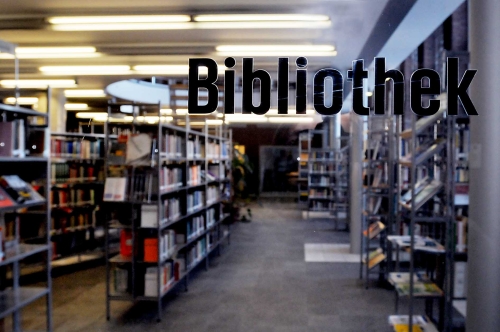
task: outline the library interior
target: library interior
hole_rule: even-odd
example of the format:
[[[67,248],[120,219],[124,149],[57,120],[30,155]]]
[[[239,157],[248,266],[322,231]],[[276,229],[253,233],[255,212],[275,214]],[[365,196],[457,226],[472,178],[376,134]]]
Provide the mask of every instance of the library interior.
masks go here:
[[[500,2],[496,0],[304,0],[248,1],[94,0],[4,0],[0,17],[0,331],[197,331],[494,332],[500,331],[500,203],[500,155],[495,147],[500,140],[500,60]]]

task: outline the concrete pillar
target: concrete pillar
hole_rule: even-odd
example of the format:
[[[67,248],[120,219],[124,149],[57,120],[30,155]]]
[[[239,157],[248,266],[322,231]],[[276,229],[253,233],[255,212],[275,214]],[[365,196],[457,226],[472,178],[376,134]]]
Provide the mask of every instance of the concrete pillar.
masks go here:
[[[65,109],[64,105],[66,102],[63,89],[51,89],[50,100],[50,108],[49,112],[50,120],[50,128],[51,132],[66,132],[66,124],[67,112]],[[38,106],[38,110],[42,112],[47,112],[47,94],[40,94],[39,99]]]
[[[361,250],[361,242],[363,201],[363,181],[362,177],[363,157],[363,118],[352,111],[350,113],[350,140],[351,144],[350,155],[350,179],[349,183],[350,189],[350,196],[349,207],[350,211],[349,215],[350,219],[350,252],[353,253],[359,254]]]
[[[500,62],[498,56],[500,52],[500,21],[497,16],[500,11],[500,0],[475,0],[469,2],[469,34],[470,68],[479,70],[468,91],[480,116],[470,118],[471,136],[471,146],[469,158],[470,178],[470,204],[468,234],[468,257],[467,312],[466,331],[495,332],[499,330],[500,324],[500,205],[498,201],[500,194],[500,156],[498,142],[500,142]]]

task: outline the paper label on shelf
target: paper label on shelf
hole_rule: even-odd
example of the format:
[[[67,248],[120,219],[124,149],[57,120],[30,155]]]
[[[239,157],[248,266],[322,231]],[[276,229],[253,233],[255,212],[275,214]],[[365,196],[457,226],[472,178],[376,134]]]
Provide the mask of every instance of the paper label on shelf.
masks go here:
[[[469,168],[474,169],[480,169],[481,167],[482,147],[482,145],[480,144],[475,143],[470,145],[469,160]]]

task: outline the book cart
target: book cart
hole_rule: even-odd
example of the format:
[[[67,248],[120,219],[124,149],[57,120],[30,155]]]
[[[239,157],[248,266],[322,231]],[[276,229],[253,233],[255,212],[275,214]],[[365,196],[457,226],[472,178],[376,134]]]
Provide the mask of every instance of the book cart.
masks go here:
[[[397,198],[399,211],[396,221],[396,233],[387,237],[396,254],[394,272],[389,272],[389,282],[394,285],[396,314],[399,311],[399,298],[406,298],[408,302],[408,315],[390,316],[389,322],[395,330],[405,325],[409,331],[451,331],[453,310],[452,304],[453,296],[454,227],[454,132],[455,126],[453,116],[445,117],[446,103],[446,96],[440,96],[441,108],[435,115],[418,118],[412,112],[410,126],[404,126],[404,119],[399,119],[397,128],[398,140],[399,169]],[[407,252],[409,256],[409,269],[404,271],[399,256],[401,252]],[[417,315],[417,307],[422,307],[416,301],[424,300],[424,313]]]
[[[206,123],[200,127],[190,126],[189,117],[185,115],[184,120],[161,114],[161,105],[131,104],[134,113],[125,117],[119,111],[123,103],[109,103],[105,142],[108,153],[105,167],[107,171],[104,195],[104,205],[106,212],[106,249],[107,253],[106,272],[106,318],[110,320],[110,306],[112,301],[152,301],[158,304],[158,320],[161,319],[163,297],[182,283],[187,291],[190,273],[201,263],[208,269],[210,255],[214,252],[220,254],[221,245],[229,241],[230,228],[222,224],[229,215],[223,213],[222,203],[231,197],[230,186],[230,132],[219,126],[215,133],[210,132]],[[119,242],[119,254],[111,255],[116,243],[117,238]],[[117,139],[111,139],[109,134],[117,134]]]
[[[362,219],[363,223],[362,228],[361,251],[360,278],[365,278],[365,287],[369,288],[370,275],[374,274],[379,276],[379,281],[386,281],[391,254],[390,248],[387,244],[387,235],[394,233],[394,222],[395,216],[394,201],[395,197],[394,168],[394,125],[395,117],[390,114],[387,115],[372,115],[367,118],[367,135],[364,165],[364,189],[365,207]]]

